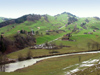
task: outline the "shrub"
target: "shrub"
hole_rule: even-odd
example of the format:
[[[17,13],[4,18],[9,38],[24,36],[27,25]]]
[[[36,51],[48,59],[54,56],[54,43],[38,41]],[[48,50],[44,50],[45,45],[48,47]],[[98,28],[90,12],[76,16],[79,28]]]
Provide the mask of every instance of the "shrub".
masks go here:
[[[21,54],[18,55],[18,60],[21,61],[23,61],[25,59],[23,55]]]
[[[31,59],[32,57],[32,53],[33,52],[29,51],[27,53],[26,59]]]
[[[50,33],[46,33],[46,35],[50,35]]]

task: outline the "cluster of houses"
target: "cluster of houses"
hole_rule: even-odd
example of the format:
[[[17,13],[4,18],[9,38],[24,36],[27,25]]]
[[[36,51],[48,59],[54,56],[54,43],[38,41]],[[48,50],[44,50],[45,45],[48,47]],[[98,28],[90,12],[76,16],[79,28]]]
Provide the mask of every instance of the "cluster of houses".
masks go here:
[[[35,32],[33,30],[29,32],[28,32],[24,30],[18,30],[17,33],[20,34],[20,33],[30,35],[35,35]]]
[[[64,35],[62,39],[63,40],[69,40],[71,36],[70,32],[69,34]]]
[[[58,32],[56,31],[60,32],[63,31],[61,32],[65,32],[65,30],[46,30],[46,32]]]
[[[71,33],[67,33],[69,34],[64,35],[62,39],[62,40],[69,41],[76,41],[69,38],[72,36]]]
[[[89,33],[85,32],[83,33],[86,34],[93,34],[93,32],[87,32]]]
[[[36,45],[33,47],[30,48],[33,49],[52,49],[56,46],[52,46],[50,43],[47,47],[45,44],[40,44],[42,45]]]
[[[93,30],[93,32],[84,32],[84,34],[94,34],[92,33],[97,31],[95,30]]]
[[[95,32],[96,32],[96,28],[95,30],[92,31]]]

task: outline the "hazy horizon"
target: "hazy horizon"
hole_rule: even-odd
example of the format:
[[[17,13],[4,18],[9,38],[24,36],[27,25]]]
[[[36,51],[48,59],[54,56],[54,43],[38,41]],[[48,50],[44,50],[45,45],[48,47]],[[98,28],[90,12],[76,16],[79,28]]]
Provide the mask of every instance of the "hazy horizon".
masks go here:
[[[99,5],[100,1],[98,0],[58,0],[60,1],[56,0],[48,0],[50,1],[44,0],[1,0],[0,5],[1,12],[0,13],[0,17],[15,18],[21,17],[21,16],[29,14],[38,14],[42,15],[47,14],[52,16],[63,13],[64,12],[68,12],[73,14],[79,17],[93,17],[95,16],[100,17],[100,9],[99,11],[100,3]]]

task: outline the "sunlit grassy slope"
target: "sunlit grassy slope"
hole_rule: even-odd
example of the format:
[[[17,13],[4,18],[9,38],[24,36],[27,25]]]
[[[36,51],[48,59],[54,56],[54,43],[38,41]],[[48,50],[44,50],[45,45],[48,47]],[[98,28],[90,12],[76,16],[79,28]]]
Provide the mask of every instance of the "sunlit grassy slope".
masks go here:
[[[55,16],[46,15],[47,18],[45,19],[46,18],[42,16],[41,19],[37,20],[34,22],[30,21],[26,21],[22,23],[18,24],[14,24],[10,25],[0,28],[0,33],[4,33],[4,36],[9,37],[7,38],[13,39],[12,36],[14,36],[17,32],[19,30],[24,30],[28,31],[26,32],[31,31],[32,28],[35,32],[38,31],[39,31],[40,35],[37,35],[35,36],[37,41],[37,44],[41,44],[47,42],[47,41],[51,41],[60,37],[64,35],[65,34],[72,32],[72,36],[70,39],[74,40],[77,42],[63,41],[59,41],[58,39],[57,44],[58,44],[62,42],[63,43],[69,45],[73,45],[74,43],[74,46],[78,46],[79,47],[81,43],[84,46],[81,48],[86,48],[87,45],[85,45],[89,42],[99,42],[100,24],[100,20],[98,20],[94,18],[81,18],[75,17],[79,20],[77,21],[72,23],[68,25],[67,25],[69,17],[69,15],[65,13],[62,13],[64,14],[60,14]],[[65,32],[55,33],[49,34],[51,35],[46,35],[46,30],[65,30]],[[81,25],[82,23],[86,23],[85,27],[87,28],[85,30]],[[77,29],[75,29],[77,30],[73,32],[72,31],[75,27],[75,25]],[[85,34],[83,33],[88,33],[90,32],[94,34]],[[87,19],[90,21],[88,22],[84,21]],[[96,30],[96,32],[93,32],[93,30]],[[40,28],[40,29],[38,28],[39,26]],[[42,33],[43,35],[40,34]],[[72,17],[71,15],[70,17]]]
[[[58,30],[58,29],[66,24],[67,24],[68,20],[69,19],[65,17],[67,17],[67,14],[64,14],[62,15],[57,16],[57,18],[52,16],[46,15],[48,19],[48,22],[46,21],[44,17],[43,17],[39,20],[34,22],[30,21],[25,21],[24,23],[18,24],[9,25],[4,27],[0,28],[0,33],[3,32],[5,33],[5,36],[9,36],[9,35],[17,33],[18,30],[22,30],[31,31],[32,28],[34,31],[38,31],[45,32],[47,30]],[[40,27],[40,29],[37,28]],[[12,27],[15,26],[14,28]]]

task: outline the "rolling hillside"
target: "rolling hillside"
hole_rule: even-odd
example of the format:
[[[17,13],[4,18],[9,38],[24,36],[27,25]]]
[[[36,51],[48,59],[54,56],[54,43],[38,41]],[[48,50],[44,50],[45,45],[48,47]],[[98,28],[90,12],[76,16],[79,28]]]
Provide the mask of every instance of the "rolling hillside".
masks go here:
[[[46,15],[33,15],[35,14],[31,15],[26,15],[21,17],[17,19],[10,20],[5,22],[0,23],[0,28],[1,26],[0,31],[1,34],[2,32],[9,35],[14,34],[19,30],[23,29],[29,31],[32,29],[35,31],[40,30],[38,31],[43,31],[43,32],[47,30],[54,30],[52,29],[57,30],[63,26],[64,26],[68,23],[68,19],[71,17],[74,17],[74,15],[67,13],[64,12],[64,13],[54,16]],[[37,28],[40,27],[40,29]],[[76,19],[76,16],[75,17]]]
[[[15,19],[13,19],[0,23],[0,31],[1,35],[2,35],[10,40],[14,41],[16,40],[15,36],[16,36],[20,30],[21,34],[20,35],[26,38],[27,34],[32,32],[33,31],[35,35],[33,37],[37,38],[36,39],[36,44],[42,44],[56,39],[60,37],[62,37],[66,34],[71,33],[72,37],[70,39],[74,40],[78,40],[76,43],[75,41],[76,45],[72,45],[75,43],[69,41],[69,42],[60,41],[60,43],[58,39],[57,44],[60,44],[61,42],[66,45],[68,44],[69,45],[73,47],[74,47],[80,43],[82,43],[83,47],[81,46],[80,45],[79,49],[82,48],[87,49],[86,44],[90,41],[98,42],[100,42],[96,40],[98,39],[99,41],[99,38],[96,39],[95,37],[97,34],[98,38],[100,34],[99,35],[100,29],[99,31],[100,27],[99,25],[100,23],[100,19],[98,17],[94,17],[80,18],[70,13],[64,12],[62,13],[54,16],[46,15],[48,14],[44,15],[39,15],[33,14],[25,15],[19,18]],[[83,43],[83,39],[85,39],[86,42]],[[88,37],[88,35],[90,35],[92,36]],[[85,37],[83,38],[81,39],[81,37]],[[24,45],[23,49],[25,47]],[[23,32],[24,30],[24,34]],[[94,34],[92,35],[90,34]],[[84,48],[85,46],[86,48]],[[92,38],[93,37],[95,38]]]
[[[10,37],[16,34],[18,32],[16,31],[22,30],[26,30],[24,31],[30,32],[32,29],[34,32],[38,31],[39,33],[40,34],[44,34],[45,36],[46,32],[46,31],[59,30],[63,30],[67,32],[74,32],[72,33],[76,35],[80,34],[84,34],[93,33],[94,29],[96,31],[95,34],[97,33],[98,34],[100,26],[99,27],[100,22],[100,18],[99,20],[98,17],[82,18],[80,18],[70,13],[64,12],[62,13],[54,16],[46,15],[39,15],[33,14],[25,15],[19,18],[10,20],[0,23],[0,33],[4,35],[5,36]],[[38,38],[42,36],[36,36]]]
[[[8,58],[12,59],[16,59],[21,61],[24,60],[29,59],[32,57],[44,57],[48,56],[65,54],[80,52],[96,51],[100,50],[100,20],[98,17],[94,17],[80,18],[70,13],[63,12],[63,13],[54,16],[46,15],[39,15],[33,14],[25,15],[19,18],[15,19],[13,19],[0,23],[0,52],[5,53],[7,54]],[[89,57],[89,59],[97,55],[97,56],[100,54],[94,54],[96,55],[91,54],[93,55],[82,55],[82,61],[84,57],[87,61],[87,57]],[[65,62],[65,65],[67,63],[71,57],[70,55],[68,61],[66,61],[65,60],[65,58],[61,58],[64,60],[61,64]],[[76,59],[78,60],[79,55],[77,56],[76,54]],[[25,69],[28,69],[30,72],[30,68],[29,67]],[[71,58],[75,59],[75,55]],[[12,73],[8,73],[11,74],[16,73],[18,72],[14,72]],[[20,69],[23,71],[24,71],[24,69]],[[40,47],[41,45],[42,47],[41,49]],[[58,69],[57,67],[54,69]],[[55,74],[57,73],[59,72],[55,72]],[[2,73],[0,74],[4,74],[6,73]],[[51,47],[52,45],[52,48],[48,48]],[[31,52],[31,53],[29,52],[30,50]],[[49,63],[51,63],[50,60]],[[74,64],[74,62],[71,63]],[[52,67],[50,66],[49,66],[50,68]],[[35,70],[38,71],[38,70],[39,69]],[[61,71],[60,69],[59,73]],[[59,61],[58,59],[58,61],[57,64]],[[29,73],[28,70],[27,72]],[[38,45],[39,47],[37,47]],[[59,66],[58,64],[57,66]],[[69,66],[68,64],[67,66]],[[41,74],[43,74],[42,72]],[[35,48],[36,47],[38,48]],[[72,59],[71,60],[72,62]],[[55,61],[54,62],[55,64]],[[32,70],[33,72],[33,69]],[[48,75],[48,72],[47,73]]]
[[[0,17],[0,23],[5,21],[10,20],[9,18]]]

